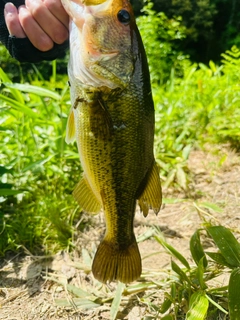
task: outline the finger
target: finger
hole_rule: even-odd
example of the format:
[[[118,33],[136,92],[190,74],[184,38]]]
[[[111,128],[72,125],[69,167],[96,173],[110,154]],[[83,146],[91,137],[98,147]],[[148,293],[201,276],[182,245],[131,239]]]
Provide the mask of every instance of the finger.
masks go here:
[[[39,25],[33,17],[28,9],[24,6],[20,6],[18,9],[19,15],[19,20],[24,31],[27,36],[33,45],[38,49],[42,51],[46,51],[50,50],[53,46],[54,44],[52,40]]]
[[[68,36],[68,31],[64,24],[61,23],[48,9],[42,1],[43,0],[26,0],[26,6],[35,20],[36,20],[39,25],[52,40],[56,43],[60,44],[67,40]]]
[[[26,35],[20,23],[18,15],[18,11],[16,7],[11,3],[6,3],[4,10],[4,14],[6,25],[8,29],[10,35],[19,38],[25,38],[26,36]]]
[[[69,27],[69,17],[64,8],[62,4],[61,0],[41,0],[43,1],[45,5],[52,14],[68,29]]]

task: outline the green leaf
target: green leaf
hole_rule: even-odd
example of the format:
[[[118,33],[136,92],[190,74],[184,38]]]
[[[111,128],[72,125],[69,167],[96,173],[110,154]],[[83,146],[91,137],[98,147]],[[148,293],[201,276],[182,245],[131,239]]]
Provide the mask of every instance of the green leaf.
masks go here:
[[[91,296],[90,295],[89,293],[85,291],[80,288],[73,285],[68,284],[66,287],[68,291],[69,292],[70,292],[76,296],[76,297],[81,298],[86,298],[87,296]]]
[[[11,93],[15,99],[16,100],[23,104],[24,103],[24,99],[22,95],[18,90],[14,88],[10,88],[10,91]],[[1,78],[3,83],[5,84],[3,85],[12,84],[11,80],[9,78],[5,72],[4,72],[2,68],[0,68],[0,78]]]
[[[6,173],[11,173],[14,171],[11,169],[9,169],[3,166],[0,166],[0,176],[1,176]]]
[[[193,258],[196,264],[198,265],[200,260],[203,259],[203,264],[204,268],[206,268],[208,263],[201,243],[199,234],[199,230],[197,230],[193,235],[190,240],[190,250]]]
[[[186,320],[204,320],[206,316],[208,309],[209,303],[207,298],[204,293],[198,292],[194,292],[196,293],[193,293],[190,299],[190,308],[186,315]]]
[[[124,293],[127,294],[135,294],[139,292],[142,292],[151,289],[158,287],[156,286],[158,285],[152,282],[148,282],[144,281],[144,282],[131,285],[128,285],[125,290]]]
[[[32,110],[32,109],[28,107],[23,103],[17,101],[4,95],[0,94],[0,100],[1,100],[5,102],[14,109],[22,113],[23,113],[28,116],[33,118],[37,118],[41,116],[40,115],[33,111]]]
[[[206,294],[206,296],[209,301],[210,302],[218,309],[222,312],[226,314],[227,314],[229,313],[215,301],[213,299],[212,300],[210,296]]]
[[[211,236],[229,265],[233,266],[231,267],[236,267],[240,266],[240,245],[232,233],[226,228],[222,226],[215,226],[211,227],[206,228],[208,232]]]
[[[11,189],[13,186],[13,184],[7,183],[1,183],[0,181],[0,189]]]
[[[172,315],[167,315],[163,317],[162,316],[161,320],[173,320],[176,318]]]
[[[91,269],[92,262],[92,258],[90,256],[88,251],[84,248],[82,248],[82,256],[84,264]]]
[[[176,178],[177,182],[183,190],[187,190],[187,181],[186,174],[180,165],[179,167],[178,165],[176,173]]]
[[[171,266],[173,271],[177,273],[180,277],[181,280],[184,281],[188,282],[191,286],[191,282],[190,280],[184,271],[173,261],[171,261]]]
[[[37,161],[33,163],[32,163],[24,168],[23,168],[22,172],[25,172],[29,170],[32,171],[39,167],[40,166],[44,165],[46,163],[52,159],[56,154],[53,154],[43,159]]]
[[[218,252],[206,252],[207,255],[213,260],[219,264],[223,266],[228,266],[226,267],[232,268],[232,265],[228,263],[222,254]]]
[[[204,280],[204,273],[205,269],[204,264],[204,260],[205,256],[201,258],[199,262],[196,270],[197,274],[197,279],[198,277],[199,284],[202,290],[208,289],[207,288],[207,286]]]
[[[220,213],[224,210],[223,209],[216,205],[216,204],[208,202],[201,202],[200,205],[205,208],[207,209],[211,209],[216,212]]]
[[[188,200],[184,199],[172,198],[163,198],[162,201],[163,204],[172,204],[185,202]]]
[[[168,174],[167,178],[164,182],[163,184],[166,189],[174,180],[176,175],[176,169],[172,169]]]
[[[21,84],[17,83],[13,84],[9,83],[4,83],[6,87],[16,89],[20,91],[31,93],[35,94],[39,96],[42,96],[51,98],[55,100],[60,100],[61,98],[61,96],[55,92],[51,90],[50,90],[40,87],[27,84]]]
[[[154,238],[168,251],[175,257],[188,269],[190,269],[189,263],[187,261],[178,251],[162,239],[158,236],[156,234]]]
[[[165,298],[162,304],[160,309],[160,313],[164,313],[168,311],[167,310],[171,307],[172,301],[170,298],[166,297]]]
[[[68,307],[76,306],[81,308],[84,309],[92,309],[100,306],[101,305],[100,301],[99,304],[97,299],[93,301],[88,299],[80,298],[73,298],[71,303],[71,300],[63,299],[56,299],[55,302],[57,306]]]
[[[229,309],[230,319],[233,320],[239,320],[240,318],[240,268],[235,268],[231,273],[229,283],[229,299],[228,303],[229,305]]]
[[[125,284],[120,282],[118,282],[117,288],[115,294],[111,307],[110,312],[110,318],[111,320],[115,320],[118,312],[122,297],[122,294],[125,288]]]
[[[1,188],[0,191],[0,196],[4,196],[2,197],[7,196],[16,195],[24,192],[24,190],[17,190],[7,189]]]

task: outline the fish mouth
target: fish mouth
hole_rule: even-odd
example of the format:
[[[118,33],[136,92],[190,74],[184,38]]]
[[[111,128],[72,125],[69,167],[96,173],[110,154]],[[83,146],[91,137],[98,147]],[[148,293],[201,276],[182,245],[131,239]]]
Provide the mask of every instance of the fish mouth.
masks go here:
[[[107,11],[112,7],[114,0],[62,0],[62,4],[76,26],[81,30],[82,30],[85,23],[89,16],[101,17],[105,16]],[[97,60],[101,57],[100,61],[107,61],[113,58],[119,54],[119,50],[114,50],[104,49],[102,46],[100,52],[98,47],[94,48],[92,43],[92,49],[96,53],[92,55],[92,61]],[[72,29],[71,22],[70,23],[70,30]]]
[[[69,15],[70,15],[74,22],[75,22],[75,20],[80,18],[83,19],[83,16],[88,13],[100,17],[102,13],[104,13],[109,10],[110,7],[114,0],[62,0],[62,3],[65,9]]]

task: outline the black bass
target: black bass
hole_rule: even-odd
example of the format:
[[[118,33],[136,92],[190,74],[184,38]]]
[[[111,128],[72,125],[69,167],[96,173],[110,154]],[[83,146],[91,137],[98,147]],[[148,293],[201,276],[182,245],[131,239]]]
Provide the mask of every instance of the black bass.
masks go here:
[[[66,142],[71,142],[76,139],[84,174],[73,193],[80,206],[87,212],[98,212],[103,208],[106,224],[106,233],[96,252],[92,267],[93,276],[103,283],[107,281],[118,280],[124,283],[130,282],[140,277],[142,271],[140,254],[133,230],[133,224],[137,200],[143,215],[147,216],[149,209],[153,209],[157,215],[161,205],[161,187],[158,168],[153,155],[154,125],[154,107],[152,98],[148,65],[145,52],[139,32],[136,25],[132,8],[128,0],[62,0],[65,9],[70,17],[70,59],[68,69],[69,74],[72,106],[68,120]]]

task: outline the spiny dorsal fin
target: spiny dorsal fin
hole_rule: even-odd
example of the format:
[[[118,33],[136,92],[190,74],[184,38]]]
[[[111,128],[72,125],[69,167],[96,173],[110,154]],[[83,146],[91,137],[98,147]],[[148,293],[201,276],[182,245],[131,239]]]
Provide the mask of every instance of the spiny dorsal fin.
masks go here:
[[[86,178],[84,177],[83,177],[76,186],[73,192],[73,195],[75,199],[84,211],[91,213],[97,213],[99,212],[101,208],[101,204],[93,192]]]
[[[145,218],[148,214],[149,209],[153,209],[156,215],[159,211],[162,203],[162,195],[161,184],[159,174],[159,169],[155,161],[149,176],[144,190],[138,200],[138,201],[140,208],[141,212],[142,211]]]
[[[75,129],[74,113],[73,109],[71,109],[68,119],[67,123],[66,134],[66,138],[65,140],[67,144],[72,143],[70,142],[74,142],[76,134]]]

